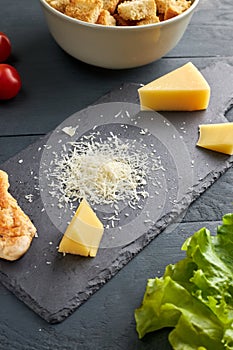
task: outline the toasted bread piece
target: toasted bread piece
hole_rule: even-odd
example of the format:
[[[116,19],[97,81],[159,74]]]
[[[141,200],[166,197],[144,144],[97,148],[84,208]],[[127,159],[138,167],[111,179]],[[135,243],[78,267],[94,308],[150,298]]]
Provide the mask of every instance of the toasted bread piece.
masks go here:
[[[29,248],[32,240],[36,233],[36,229],[29,218],[22,210],[17,203],[17,202],[8,191],[9,185],[7,172],[0,170],[0,258],[6,259],[11,261],[19,259]]]
[[[164,14],[166,10],[167,4],[170,1],[168,0],[155,0],[156,4],[157,12],[160,14]]]
[[[158,15],[160,22],[164,21],[164,14],[160,13]]]
[[[64,13],[65,11],[66,6],[69,4],[70,0],[46,0],[49,5],[60,12]]]
[[[180,14],[188,9],[191,5],[191,1],[187,0],[169,0],[166,6],[166,9],[164,15],[164,20],[166,20],[174,17]]]
[[[109,11],[105,10],[102,10],[96,23],[98,24],[112,26],[116,26],[116,19],[111,15]]]
[[[108,11],[112,14],[114,14],[115,10],[116,10],[117,6],[120,2],[120,0],[103,0],[103,9]]]
[[[135,21],[125,20],[118,14],[117,13],[113,15],[116,21],[116,25],[119,26],[131,26],[135,25]]]
[[[103,1],[101,0],[70,0],[70,3],[66,6],[65,10],[65,14],[71,17],[87,22],[92,23],[96,23],[97,20],[103,7]]]
[[[139,21],[138,20],[136,24],[137,26],[151,24],[160,22],[160,21],[159,17],[155,14],[153,16],[149,16],[144,19],[143,19]]]
[[[118,5],[118,14],[125,20],[138,21],[154,15],[155,13],[156,15],[156,5],[154,0],[135,0],[133,1],[126,1]]]

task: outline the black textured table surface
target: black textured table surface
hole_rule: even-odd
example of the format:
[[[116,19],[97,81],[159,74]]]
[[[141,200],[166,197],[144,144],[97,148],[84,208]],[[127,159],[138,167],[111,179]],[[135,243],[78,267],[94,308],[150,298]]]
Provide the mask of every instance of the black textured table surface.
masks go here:
[[[233,24],[232,0],[201,0],[199,5],[185,34],[178,45],[164,58],[147,66],[135,69],[119,71],[111,71],[89,66],[70,57],[57,46],[49,34],[38,0],[21,0],[20,5],[8,0],[1,0],[0,23],[0,30],[8,34],[12,42],[13,52],[9,62],[17,68],[22,77],[23,87],[20,93],[15,99],[5,103],[0,102],[0,163],[4,162],[53,129],[69,116],[93,103],[103,95],[125,83],[145,83],[189,61],[193,62],[198,68],[203,69],[212,63],[222,62],[233,66]],[[0,349],[20,350],[39,349],[107,349],[120,350],[170,349],[167,338],[168,330],[163,330],[147,336],[139,341],[135,330],[134,309],[140,305],[148,278],[161,275],[165,266],[169,263],[175,262],[183,256],[180,247],[186,237],[203,226],[214,227],[218,224],[225,213],[233,211],[232,179],[233,169],[230,168],[198,199],[191,205],[181,223],[172,231],[165,231],[158,236],[86,302],[62,323],[55,325],[48,324],[0,284]],[[229,121],[233,121],[233,113],[230,109],[224,114]]]

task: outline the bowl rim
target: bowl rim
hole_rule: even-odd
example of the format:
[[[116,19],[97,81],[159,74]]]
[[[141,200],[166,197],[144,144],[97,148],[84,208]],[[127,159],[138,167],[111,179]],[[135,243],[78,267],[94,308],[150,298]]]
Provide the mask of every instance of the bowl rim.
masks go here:
[[[52,6],[48,4],[46,0],[39,0],[42,5],[43,6],[49,11],[56,16],[60,18],[69,22],[78,24],[85,27],[93,28],[96,30],[109,30],[118,31],[116,30],[123,31],[125,30],[130,31],[134,31],[152,28],[161,28],[161,27],[169,25],[177,21],[178,21],[187,16],[194,11],[198,4],[200,0],[191,0],[192,2],[191,6],[186,10],[180,14],[174,17],[167,20],[156,23],[147,24],[138,26],[110,26],[93,23],[83,21],[66,15],[53,8]]]

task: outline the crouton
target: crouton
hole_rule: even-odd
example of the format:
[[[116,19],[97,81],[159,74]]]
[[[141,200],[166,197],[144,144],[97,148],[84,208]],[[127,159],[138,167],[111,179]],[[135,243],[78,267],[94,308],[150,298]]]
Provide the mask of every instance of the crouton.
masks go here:
[[[105,10],[102,10],[100,14],[96,23],[98,24],[111,26],[115,26],[116,24],[116,19],[111,15],[109,11]]]
[[[68,16],[87,22],[110,26],[128,26],[149,24],[161,22],[176,16],[188,9],[191,5],[191,0],[46,0],[50,6]]]
[[[103,9],[108,11],[111,13],[109,14],[114,14],[114,13],[116,10],[118,3],[119,5],[120,0],[103,0]]]
[[[103,6],[103,1],[101,0],[70,0],[70,3],[66,6],[65,10],[65,14],[69,16],[86,22],[95,23],[97,21]]]
[[[135,21],[124,20],[120,15],[116,13],[116,14],[113,15],[116,21],[116,25],[119,26],[130,26],[135,25]]]
[[[138,20],[136,24],[137,26],[141,25],[144,25],[156,23],[160,22],[160,21],[159,17],[155,14],[156,15],[146,17],[146,18],[139,21]]]
[[[65,11],[66,6],[69,4],[70,0],[47,0],[47,3],[52,7],[60,12],[64,13]]]
[[[166,20],[174,17],[180,14],[188,9],[191,5],[191,1],[187,0],[169,0],[169,1],[166,6],[166,8],[164,16],[164,20]]]
[[[125,20],[137,21],[140,20],[144,19],[147,17],[152,16],[157,13],[156,12],[156,5],[154,0],[136,0],[132,1],[126,1],[118,5],[118,14]]]
[[[155,0],[157,11],[160,14],[164,14],[166,10],[166,6],[169,0]]]

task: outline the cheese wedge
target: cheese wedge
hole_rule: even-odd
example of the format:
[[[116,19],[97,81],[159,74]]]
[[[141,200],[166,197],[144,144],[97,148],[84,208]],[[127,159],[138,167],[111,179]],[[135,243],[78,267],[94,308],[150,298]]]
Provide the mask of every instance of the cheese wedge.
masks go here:
[[[158,111],[186,111],[203,110],[208,107],[210,98],[210,86],[197,68],[190,62],[183,66],[157,79],[138,89],[141,108],[141,110],[145,110],[150,109]]]
[[[99,246],[104,230],[103,225],[94,212],[88,203],[84,198],[80,204],[75,214],[67,228],[61,241],[59,245],[58,251],[62,253],[66,253],[95,257],[97,253]]]
[[[230,123],[208,124],[204,124],[199,126],[200,133],[198,143],[197,141],[197,146],[201,147],[226,154],[231,155],[233,154],[233,122],[228,122]]]

